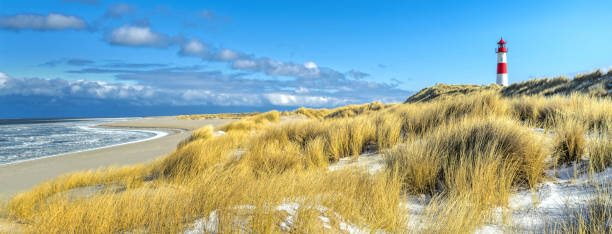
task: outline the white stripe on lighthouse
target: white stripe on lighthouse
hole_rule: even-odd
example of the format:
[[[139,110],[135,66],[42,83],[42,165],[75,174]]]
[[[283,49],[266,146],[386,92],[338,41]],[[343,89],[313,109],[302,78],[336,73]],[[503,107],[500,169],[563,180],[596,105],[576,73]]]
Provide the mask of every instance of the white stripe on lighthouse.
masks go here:
[[[504,86],[508,86],[508,77],[507,73],[502,73],[504,74],[497,74],[497,84]]]
[[[499,54],[498,52],[497,62],[500,63],[507,63],[507,59],[506,54],[505,52],[500,52]]]

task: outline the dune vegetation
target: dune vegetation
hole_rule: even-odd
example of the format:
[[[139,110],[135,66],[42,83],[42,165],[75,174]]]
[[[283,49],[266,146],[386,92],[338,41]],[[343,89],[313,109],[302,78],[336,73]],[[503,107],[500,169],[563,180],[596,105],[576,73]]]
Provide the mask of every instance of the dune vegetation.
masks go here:
[[[594,173],[612,165],[612,100],[604,97],[577,94],[558,96],[504,96],[496,89],[485,89],[450,98],[431,98],[426,102],[395,104],[375,103],[320,110],[303,108],[290,112],[270,112],[249,116],[215,129],[204,127],[180,144],[175,151],[150,163],[120,168],[110,168],[64,175],[11,198],[1,213],[11,221],[21,223],[26,232],[41,233],[180,232],[197,229],[207,232],[242,232],[265,233],[288,232],[348,232],[352,228],[368,231],[443,233],[473,232],[489,219],[493,208],[507,206],[510,195],[517,190],[535,188],[541,183],[550,179],[544,171],[569,163],[586,161]],[[329,166],[344,158],[356,160],[365,152],[383,155],[385,168],[373,173],[357,169],[329,170]],[[603,200],[583,210],[573,223],[560,223],[557,229],[589,233],[589,230],[601,230],[601,222],[582,222],[579,218],[599,210],[603,203],[605,219],[610,219],[609,200]],[[425,219],[414,221],[403,204],[408,197],[429,196]],[[219,136],[213,131],[224,131]]]
[[[240,119],[249,117],[260,114],[259,112],[248,112],[246,113],[229,113],[209,114],[203,114],[187,115],[183,115],[177,116],[177,119],[193,120],[194,119],[211,119],[215,118],[222,119]]]
[[[434,86],[425,88],[408,98],[405,102],[408,103],[425,102],[441,98],[452,98],[468,94],[486,91],[498,92],[504,97],[537,96],[544,96],[548,97],[556,95],[569,95],[577,93],[594,97],[612,97],[612,70],[605,72],[601,70],[597,70],[593,72],[584,74],[579,74],[572,79],[562,76],[550,78],[538,78],[514,83],[506,87],[503,87],[496,84],[486,85],[456,85],[438,84]]]

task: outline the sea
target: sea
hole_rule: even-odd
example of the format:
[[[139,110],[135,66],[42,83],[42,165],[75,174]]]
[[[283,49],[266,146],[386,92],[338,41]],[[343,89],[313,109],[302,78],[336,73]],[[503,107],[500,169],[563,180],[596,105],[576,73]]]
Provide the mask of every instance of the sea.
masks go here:
[[[127,129],[119,129],[99,128],[94,126],[125,120],[136,119],[138,118],[84,118],[82,119],[0,119],[0,165],[41,158],[56,156],[69,153],[78,152],[124,144],[147,140],[164,136],[165,132],[145,130]]]

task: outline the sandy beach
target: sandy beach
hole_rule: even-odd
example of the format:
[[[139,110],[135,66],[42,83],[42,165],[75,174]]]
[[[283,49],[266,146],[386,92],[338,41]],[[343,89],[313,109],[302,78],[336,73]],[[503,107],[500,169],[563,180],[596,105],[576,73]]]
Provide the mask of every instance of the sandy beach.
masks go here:
[[[126,128],[136,128],[169,132],[167,136],[149,140],[99,149],[61,155],[4,165],[0,165],[0,196],[9,196],[31,188],[42,182],[55,178],[60,175],[71,172],[95,169],[102,167],[127,165],[146,162],[167,154],[174,150],[178,142],[190,135],[193,130],[208,124],[218,126],[234,120],[227,119],[178,120],[174,117],[152,117],[141,119],[117,122],[101,126],[99,127]]]

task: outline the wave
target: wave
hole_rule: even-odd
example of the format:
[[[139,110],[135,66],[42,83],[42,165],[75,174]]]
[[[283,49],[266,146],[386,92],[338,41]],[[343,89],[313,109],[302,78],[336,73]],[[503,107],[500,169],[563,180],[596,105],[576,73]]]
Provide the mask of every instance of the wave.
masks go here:
[[[101,124],[125,120],[125,118],[119,119],[81,119],[73,121],[60,121],[41,123],[40,122],[34,123],[0,127],[0,135],[4,135],[0,140],[0,164],[6,164],[61,155],[71,153],[86,151],[149,140],[165,136],[166,132],[146,130],[128,129],[106,129],[93,127]]]

